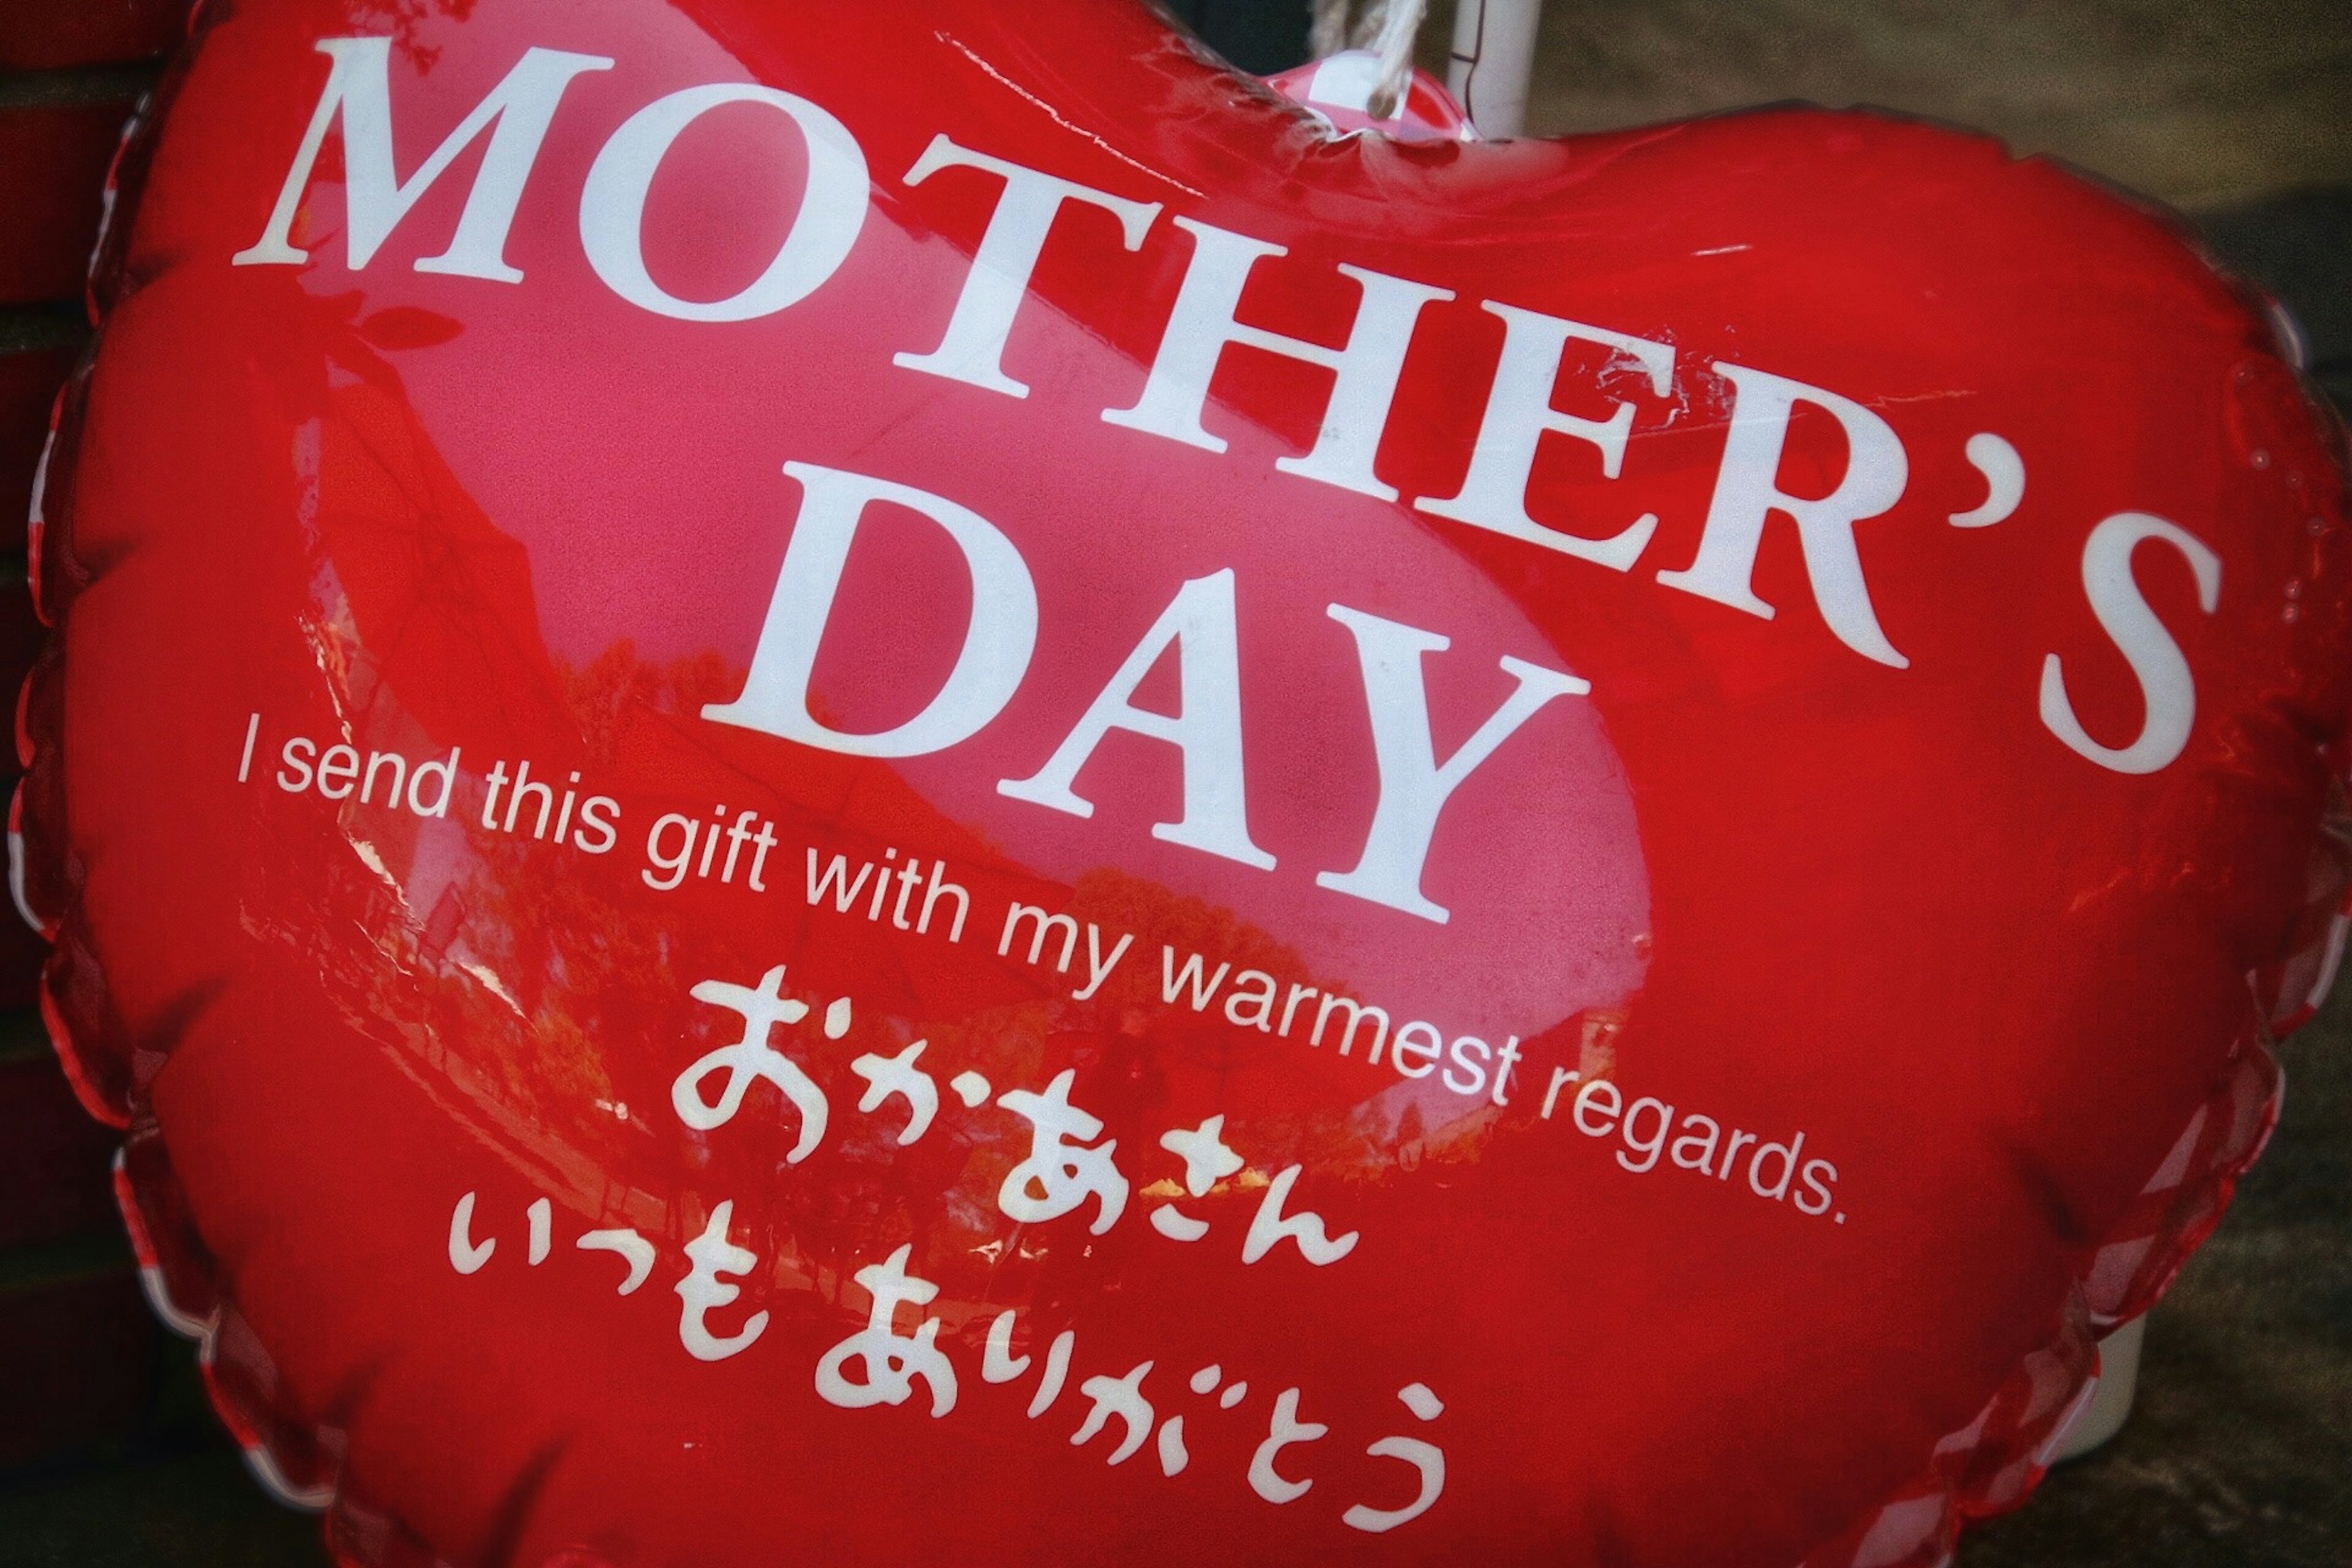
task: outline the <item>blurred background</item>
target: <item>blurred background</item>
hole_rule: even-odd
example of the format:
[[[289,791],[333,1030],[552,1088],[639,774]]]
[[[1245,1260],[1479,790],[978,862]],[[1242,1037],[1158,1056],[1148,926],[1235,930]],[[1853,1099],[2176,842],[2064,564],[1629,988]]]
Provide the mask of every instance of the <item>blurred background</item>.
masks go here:
[[[1546,0],[1525,121],[1534,135],[1610,129],[1789,99],[1882,106],[1988,130],[2173,205],[2196,219],[2217,255],[2282,298],[2305,326],[2319,384],[2352,408],[2352,0]],[[1958,1568],[2344,1568],[2352,1563],[2352,986],[2282,1050],[2290,1082],[2284,1126],[2222,1227],[2152,1320],[2136,1415],[2113,1445],[2058,1470],[2024,1510],[1971,1533]],[[79,1112],[32,1009],[38,943],[0,917],[0,1568],[321,1568],[314,1521],[266,1500],[206,1411],[192,1348],[161,1330],[144,1305],[109,1190],[111,1136]],[[86,337],[79,300],[106,166],[122,124],[184,27],[188,0],[0,0],[0,690],[14,691],[38,637],[24,589],[24,518],[52,400]],[[1266,73],[1307,55],[1307,0],[1171,0],[1169,8],[1239,66]],[[1452,0],[1433,0],[1419,59],[1443,79],[1454,28]],[[0,789],[13,788],[13,758],[0,752]]]

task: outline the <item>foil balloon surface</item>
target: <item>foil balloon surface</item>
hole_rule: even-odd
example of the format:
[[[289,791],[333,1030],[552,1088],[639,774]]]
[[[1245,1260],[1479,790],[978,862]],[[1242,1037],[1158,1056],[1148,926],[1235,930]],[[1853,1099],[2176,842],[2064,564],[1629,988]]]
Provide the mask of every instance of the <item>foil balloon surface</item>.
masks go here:
[[[18,897],[55,941],[47,1009],[89,1108],[126,1128],[121,1191],[160,1309],[206,1342],[213,1395],[271,1486],[322,1508],[350,1564],[1431,1563],[1883,1568],[1942,1562],[1963,1519],[2018,1501],[2095,1373],[2096,1333],[2144,1310],[2212,1224],[2272,1121],[2271,1037],[2323,989],[2344,878],[2327,829],[2346,758],[2347,527],[2340,445],[2261,301],[2212,272],[2172,220],[1985,140],[1885,117],[1790,108],[1552,143],[1355,135],[1215,64],[1129,3],[241,0],[214,5],[125,151],[92,291],[102,333],[64,405],[38,506],[34,572],[53,639],[21,706]]]

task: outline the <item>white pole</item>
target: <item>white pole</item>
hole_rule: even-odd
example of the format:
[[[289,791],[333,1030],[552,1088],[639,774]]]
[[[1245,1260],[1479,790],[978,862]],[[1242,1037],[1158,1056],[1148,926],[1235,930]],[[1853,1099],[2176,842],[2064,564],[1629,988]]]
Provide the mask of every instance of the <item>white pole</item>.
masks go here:
[[[1450,88],[1482,135],[1494,140],[1519,135],[1524,130],[1542,0],[1459,0],[1448,79]]]

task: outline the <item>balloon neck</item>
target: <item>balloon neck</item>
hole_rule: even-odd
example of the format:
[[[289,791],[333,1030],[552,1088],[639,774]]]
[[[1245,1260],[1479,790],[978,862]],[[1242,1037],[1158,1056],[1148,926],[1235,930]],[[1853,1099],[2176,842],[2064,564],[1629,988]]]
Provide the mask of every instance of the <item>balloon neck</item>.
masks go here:
[[[1441,82],[1415,68],[1394,116],[1374,119],[1368,107],[1379,86],[1380,57],[1370,50],[1348,50],[1265,79],[1272,88],[1318,114],[1342,134],[1373,130],[1404,142],[1474,142],[1480,139],[1466,112]]]

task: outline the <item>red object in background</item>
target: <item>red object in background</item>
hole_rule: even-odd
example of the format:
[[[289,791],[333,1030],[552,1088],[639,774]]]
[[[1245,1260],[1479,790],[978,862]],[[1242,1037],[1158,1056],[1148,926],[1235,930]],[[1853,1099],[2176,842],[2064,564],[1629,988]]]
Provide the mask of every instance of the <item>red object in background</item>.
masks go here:
[[[30,71],[134,61],[159,56],[174,47],[185,34],[189,0],[76,0],[67,4],[23,3],[0,9],[0,70]]]
[[[133,104],[128,100],[62,107],[20,108],[0,113],[0,305],[79,298],[100,223],[107,174]]]
[[[0,689],[20,689],[46,639],[33,604],[29,584],[0,582]],[[0,929],[0,1009],[29,1009],[37,1003],[45,945],[37,933],[21,921]],[[0,1192],[18,1193],[27,1212],[44,1211],[56,1204],[77,1209],[91,1196],[104,1197],[107,1184],[101,1180],[94,1189],[80,1184],[79,1172],[47,1171],[37,1159],[19,1165],[26,1185],[0,1182]],[[16,1119],[31,1114],[30,1108],[12,1104],[5,1109],[14,1128],[0,1128],[0,1142],[28,1136],[33,1142],[16,1145],[16,1160],[23,1163],[26,1152],[87,1144],[86,1129],[68,1124],[44,1134]],[[53,356],[29,353],[0,359],[0,399],[8,399],[11,362],[49,362]],[[0,764],[0,779],[12,792],[21,772],[13,755]],[[0,448],[0,497],[10,488],[6,452]],[[40,1064],[43,1077],[56,1078],[56,1063],[46,1059]],[[6,1245],[9,1221],[0,1216],[0,1245]],[[15,412],[0,403],[0,430],[5,430],[5,415]],[[13,1070],[0,1058],[0,1075]],[[71,1109],[60,1102],[55,1108],[60,1114]],[[45,408],[39,429],[48,428]],[[13,731],[16,709],[8,710]]]
[[[0,354],[0,548],[22,548],[24,520],[28,516],[34,479],[47,439],[54,400],[79,353],[75,348],[58,347]]]
[[[2091,1370],[2095,1330],[2142,1310],[2210,1226],[2268,1126],[2277,1082],[2264,1037],[2317,991],[2344,878],[2319,828],[2338,798],[2348,674],[2342,453],[2258,311],[2158,216],[1987,142],[1890,119],[1789,109],[1551,144],[1341,139],[1109,0],[886,3],[841,17],[720,0],[406,12],[260,0],[223,9],[126,174],[139,205],[98,279],[108,321],[55,458],[35,570],[58,638],[26,693],[22,880],[57,942],[47,1000],[85,1091],[124,1124],[136,1237],[183,1322],[215,1333],[215,1397],[354,1562],[1367,1561],[1900,1567],[1940,1562],[1961,1517],[2016,1501]]]
[[[118,1441],[139,1426],[152,1401],[160,1337],[134,1275],[117,1268],[38,1288],[0,1293],[0,1471],[95,1445]]]
[[[0,1191],[8,1194],[7,1210],[0,1215],[0,1247],[53,1242],[94,1228],[112,1229],[117,1217],[109,1170],[117,1139],[105,1128],[81,1113],[57,1063],[45,1047],[37,1054],[0,1057]]]
[[[0,584],[0,678],[20,685],[45,643],[45,635],[34,607],[29,586],[11,582]]]
[[[47,943],[0,937],[0,1474],[89,1455],[131,1436],[147,1424],[158,1332],[125,1258],[110,1166],[118,1138],[84,1114],[33,1013]],[[21,561],[33,481],[58,392],[78,355],[77,310],[102,205],[104,179],[140,83],[137,71],[95,71],[49,79],[11,75],[0,82],[12,106],[0,110],[0,295],[9,351],[0,354],[0,552]],[[175,40],[185,6],[109,0],[98,5],[16,5],[0,11],[0,73],[110,65],[159,55]],[[19,689],[43,638],[26,591],[0,590],[0,681]],[[12,754],[0,777],[12,791],[20,772]],[[112,101],[60,104],[78,96]]]

